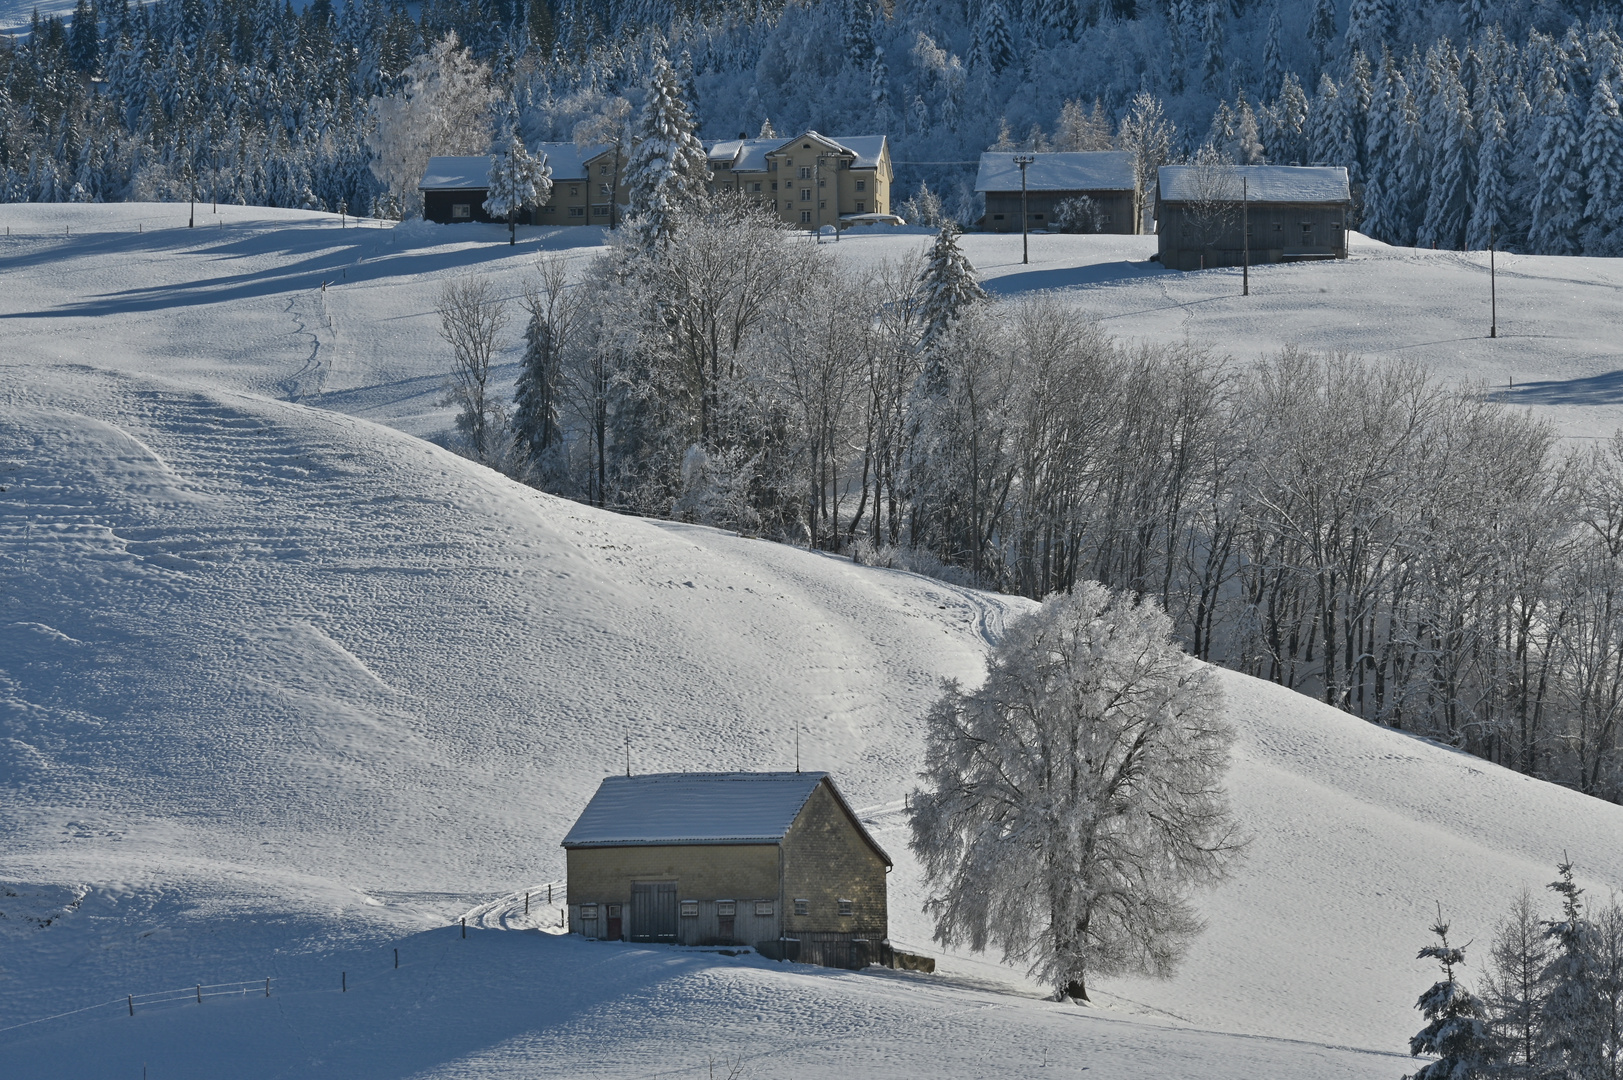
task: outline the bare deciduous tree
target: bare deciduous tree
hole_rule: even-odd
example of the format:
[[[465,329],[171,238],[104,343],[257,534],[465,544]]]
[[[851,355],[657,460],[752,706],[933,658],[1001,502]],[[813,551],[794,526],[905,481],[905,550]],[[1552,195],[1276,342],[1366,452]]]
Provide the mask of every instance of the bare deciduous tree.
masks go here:
[[[507,319],[506,305],[488,279],[471,275],[450,280],[442,287],[438,301],[441,335],[452,347],[453,363],[446,389],[445,403],[458,406],[456,425],[466,436],[475,458],[489,465],[499,461],[499,444],[504,441],[505,413],[501,400],[492,394],[490,383],[492,362],[497,349],[497,338]]]

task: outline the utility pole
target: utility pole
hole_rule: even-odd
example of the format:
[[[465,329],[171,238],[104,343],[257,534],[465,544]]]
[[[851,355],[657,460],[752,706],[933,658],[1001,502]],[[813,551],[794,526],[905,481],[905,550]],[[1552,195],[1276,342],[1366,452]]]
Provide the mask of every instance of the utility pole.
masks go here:
[[[190,207],[188,228],[195,228],[195,208],[196,194],[195,173],[190,166],[187,169],[190,191]]]
[[[1242,296],[1249,296],[1249,242],[1250,238],[1248,208],[1248,178],[1242,176],[1242,225],[1244,232],[1243,281]]]
[[[629,745],[629,733],[627,732],[624,737],[625,741],[625,747],[626,775],[629,779],[631,775],[631,769]]]
[[[1493,227],[1490,223],[1489,247],[1490,263],[1490,338],[1497,338],[1496,296],[1495,242],[1494,238]]]
[[[1022,264],[1029,263],[1027,177],[1027,167],[1035,161],[1035,156],[1031,154],[1018,154],[1013,157],[1013,162],[1020,168],[1022,180]]]

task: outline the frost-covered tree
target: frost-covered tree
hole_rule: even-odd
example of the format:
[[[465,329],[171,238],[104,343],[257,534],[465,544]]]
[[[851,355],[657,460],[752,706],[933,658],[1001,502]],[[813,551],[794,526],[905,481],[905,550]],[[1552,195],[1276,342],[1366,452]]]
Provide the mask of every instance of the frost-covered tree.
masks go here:
[[[371,170],[408,215],[421,212],[422,200],[418,187],[430,156],[481,153],[488,151],[492,125],[491,112],[500,95],[493,85],[489,66],[476,60],[452,33],[442,38],[429,52],[415,59],[404,73],[402,88],[394,94],[373,98],[369,109],[374,128],[365,143],[372,154]]]
[[[676,72],[663,56],[657,57],[650,75],[647,96],[637,121],[635,146],[628,167],[628,198],[636,216],[635,229],[644,246],[664,245],[672,239],[678,214],[702,201],[708,176],[706,151],[695,135],[695,125],[682,95]]]
[[[1203,50],[1203,86],[1209,92],[1222,94],[1226,88],[1220,85],[1227,66],[1224,56],[1224,24],[1217,0],[1208,0],[1203,13],[1201,38]]]
[[[1114,144],[1109,117],[1105,113],[1102,102],[1096,99],[1090,112],[1083,109],[1080,101],[1072,99],[1066,101],[1061,111],[1054,141],[1054,150],[1064,152],[1086,152],[1112,149]]]
[[[1334,0],[1314,0],[1309,16],[1308,25],[1308,37],[1314,46],[1319,63],[1323,64],[1329,56],[1330,46],[1336,35],[1336,10]]]
[[[1500,1055],[1496,1075],[1517,1080],[1529,1080],[1540,1075],[1544,1052],[1541,1034],[1544,996],[1543,973],[1549,959],[1549,950],[1530,890],[1522,889],[1496,930],[1483,987],[1483,1002],[1491,1019],[1490,1027]]]
[[[1587,182],[1588,190],[1582,248],[1587,255],[1623,255],[1623,119],[1609,78],[1596,78],[1581,138],[1581,156],[1583,175]]]
[[[1471,200],[1471,214],[1466,233],[1466,249],[1479,250],[1502,244],[1511,215],[1509,205],[1510,185],[1506,167],[1505,124],[1502,114],[1495,103],[1479,123],[1475,185]]]
[[[1073,1000],[1086,1001],[1088,980],[1133,972],[1169,977],[1202,924],[1191,902],[1191,889],[1218,881],[1237,847],[1226,795],[1221,787],[1233,734],[1224,718],[1221,691],[1210,669],[1187,656],[1169,639],[1170,622],[1155,604],[1088,582],[1046,600],[1041,609],[1010,625],[1003,643],[991,652],[983,686],[967,693],[952,681],[927,715],[924,784],[912,797],[911,842],[930,885],[937,940],[981,950],[994,947]]]
[[[1438,939],[1438,944],[1423,947],[1417,956],[1438,960],[1445,976],[1419,997],[1417,1006],[1429,1023],[1409,1041],[1411,1056],[1434,1055],[1438,1058],[1404,1080],[1477,1080],[1488,1075],[1497,1056],[1481,1002],[1457,980],[1455,969],[1465,964],[1465,948],[1450,946],[1448,939],[1449,925],[1442,920],[1440,905],[1438,919],[1431,929]]]
[[[1014,64],[1016,59],[1015,46],[1008,13],[1001,0],[988,0],[981,7],[980,18],[975,29],[974,47],[971,56],[974,63],[988,70],[995,76]]]
[[[1136,210],[1141,219],[1147,215],[1157,180],[1159,167],[1171,161],[1177,134],[1176,126],[1166,116],[1162,102],[1150,93],[1142,92],[1134,97],[1118,131],[1118,141],[1122,149],[1133,154],[1134,163]]]
[[[516,243],[516,221],[521,212],[528,208],[546,204],[552,187],[550,166],[542,159],[529,154],[518,134],[514,132],[501,152],[492,156],[487,197],[483,205],[484,211],[494,219],[508,221],[511,245]]]
[[[563,362],[565,354],[575,345],[576,329],[581,312],[580,293],[569,289],[566,264],[563,256],[549,255],[538,262],[536,277],[526,283],[523,302],[528,314],[521,368],[515,387],[515,406],[511,424],[524,456],[545,473],[549,465],[549,457],[562,442]]]
[[[932,247],[921,275],[922,304],[920,313],[924,328],[920,343],[921,349],[926,349],[958,319],[968,307],[987,298],[987,294],[976,279],[972,265],[958,246],[956,224],[948,223],[942,226]]]
[[[1351,0],[1348,12],[1348,22],[1345,37],[1347,52],[1361,51],[1371,56],[1386,44],[1391,19],[1390,0]]]
[[[1286,71],[1283,59],[1281,42],[1282,28],[1279,7],[1277,2],[1271,11],[1265,34],[1263,98],[1275,96],[1279,93]]]
[[[1534,166],[1537,183],[1532,202],[1532,221],[1529,239],[1538,251],[1551,254],[1577,254],[1578,238],[1586,207],[1585,180],[1582,169],[1581,126],[1574,114],[1574,103],[1570,94],[1557,92],[1548,103]]]

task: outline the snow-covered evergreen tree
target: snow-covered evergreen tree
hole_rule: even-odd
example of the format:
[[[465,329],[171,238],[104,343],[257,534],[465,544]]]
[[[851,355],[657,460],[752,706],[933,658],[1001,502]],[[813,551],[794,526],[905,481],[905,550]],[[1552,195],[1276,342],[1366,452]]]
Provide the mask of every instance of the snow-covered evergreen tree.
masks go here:
[[[1313,0],[1308,22],[1308,37],[1315,49],[1318,61],[1322,65],[1328,59],[1331,42],[1336,38],[1336,10],[1334,0]]]
[[[1391,17],[1390,0],[1351,0],[1345,39],[1348,52],[1359,51],[1372,55],[1386,45]]]
[[[1561,918],[1545,921],[1545,937],[1552,944],[1551,956],[1541,976],[1545,991],[1541,1014],[1544,1063],[1569,1080],[1596,1080],[1605,1075],[1603,1069],[1606,1022],[1595,967],[1594,927],[1586,916],[1581,898],[1583,891],[1574,884],[1572,862],[1565,861],[1558,865],[1559,878],[1547,886],[1562,898]]]
[[[1434,83],[1430,97],[1427,133],[1433,151],[1427,205],[1418,238],[1421,245],[1458,250],[1464,246],[1466,226],[1469,220],[1475,158],[1475,131],[1465,89],[1459,80],[1457,68],[1448,49],[1448,55],[1440,55],[1434,67]]]
[[[956,321],[970,305],[985,300],[987,295],[976,279],[972,265],[957,244],[957,227],[949,223],[942,226],[928,256],[921,278],[922,293],[921,320],[924,328],[919,347],[926,349]]]
[[[1424,1066],[1404,1080],[1476,1080],[1488,1076],[1498,1054],[1484,1018],[1485,1012],[1480,1001],[1457,980],[1455,969],[1465,964],[1465,948],[1451,946],[1448,941],[1448,924],[1443,921],[1439,905],[1438,921],[1431,928],[1439,943],[1421,948],[1418,957],[1438,960],[1445,977],[1420,996],[1416,1005],[1428,1021],[1427,1025],[1409,1041],[1411,1056],[1434,1055],[1439,1059]]]
[[[1201,925],[1189,898],[1192,887],[1218,881],[1235,846],[1223,780],[1231,740],[1217,679],[1170,640],[1170,622],[1155,604],[1087,581],[1046,599],[1041,609],[1012,624],[988,658],[986,681],[967,693],[952,681],[927,715],[924,784],[912,797],[911,841],[931,888],[937,940],[979,950],[994,947],[1073,1000],[1086,1000],[1088,980],[1131,972],[1170,975]]]
[[[1533,195],[1530,241],[1538,251],[1553,254],[1576,254],[1586,207],[1586,184],[1582,169],[1582,149],[1581,130],[1575,116],[1571,95],[1558,91],[1549,103],[1538,145],[1534,168],[1537,185]]]
[[[1265,98],[1278,96],[1286,71],[1281,50],[1282,27],[1278,2],[1271,11],[1265,34],[1263,93]]]
[[[628,167],[628,198],[634,213],[634,231],[645,246],[666,245],[673,237],[678,214],[702,201],[708,176],[706,152],[695,134],[695,125],[681,94],[677,74],[663,56],[656,58],[649,80],[647,96],[637,121],[635,143]]]
[[[1596,78],[1581,138],[1582,173],[1587,183],[1588,199],[1586,204],[1582,244],[1585,254],[1613,256],[1623,255],[1623,119],[1609,78]]]
[[[1481,250],[1493,245],[1502,247],[1511,217],[1509,205],[1510,183],[1506,172],[1505,123],[1496,103],[1481,121],[1478,136],[1475,185],[1471,201],[1471,215],[1467,228],[1465,245],[1468,250]]]
[[[982,6],[979,20],[975,27],[974,46],[971,56],[974,63],[996,75],[1015,63],[1016,57],[1013,34],[1007,9],[1001,0],[988,0]]]
[[[543,205],[549,199],[552,187],[550,166],[546,162],[529,154],[516,130],[501,152],[492,156],[487,197],[483,205],[484,211],[494,219],[508,221],[510,234],[510,244],[516,243],[516,221],[521,212],[528,208]]]
[[[1224,55],[1224,26],[1220,8],[1216,0],[1207,0],[1203,13],[1201,38],[1203,49],[1203,86],[1209,92],[1222,95],[1227,89],[1221,85],[1227,67]]]

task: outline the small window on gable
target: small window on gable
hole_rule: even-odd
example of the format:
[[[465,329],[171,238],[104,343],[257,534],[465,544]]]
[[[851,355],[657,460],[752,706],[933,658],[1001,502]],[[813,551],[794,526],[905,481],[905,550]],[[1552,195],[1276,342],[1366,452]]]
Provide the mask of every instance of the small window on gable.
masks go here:
[[[610,167],[607,163],[600,165],[600,175],[610,175]]]
[[[809,915],[809,899],[797,898],[794,902],[794,914],[798,916],[804,916]]]
[[[717,901],[717,913],[719,917],[731,918],[735,916],[736,912],[736,902],[731,900]]]
[[[853,916],[854,912],[854,901],[847,899],[840,899],[838,902],[838,914],[841,916]]]
[[[768,917],[774,915],[774,904],[770,901],[757,901],[755,904],[755,913],[757,916]]]
[[[699,903],[695,900],[685,900],[680,902],[680,916],[684,918],[697,918]]]
[[[803,149],[807,149],[807,150],[811,149],[811,144],[807,143],[803,145]]]

